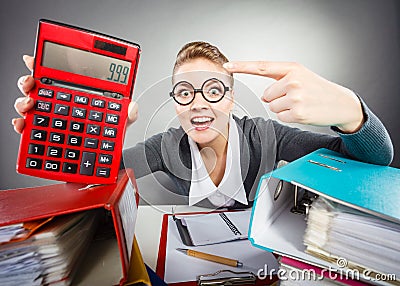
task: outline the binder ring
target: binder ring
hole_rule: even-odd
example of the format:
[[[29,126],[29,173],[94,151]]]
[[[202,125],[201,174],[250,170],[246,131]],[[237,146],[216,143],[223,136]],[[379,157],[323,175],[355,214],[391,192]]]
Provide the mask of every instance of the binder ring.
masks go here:
[[[280,180],[275,190],[274,195],[274,201],[276,201],[279,197],[282,191],[283,187],[283,182],[284,181]]]

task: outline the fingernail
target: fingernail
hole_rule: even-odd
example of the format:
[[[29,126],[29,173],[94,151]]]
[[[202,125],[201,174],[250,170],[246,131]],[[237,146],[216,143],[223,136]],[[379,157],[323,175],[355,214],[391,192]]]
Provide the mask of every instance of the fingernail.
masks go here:
[[[19,85],[21,85],[22,86],[26,80],[27,76],[23,76],[25,77],[21,77],[19,81]]]
[[[25,104],[29,104],[32,100],[30,97],[26,97],[25,100]]]
[[[231,69],[235,68],[235,64],[234,64],[230,62],[226,63],[225,64],[224,62],[223,67],[227,69]]]

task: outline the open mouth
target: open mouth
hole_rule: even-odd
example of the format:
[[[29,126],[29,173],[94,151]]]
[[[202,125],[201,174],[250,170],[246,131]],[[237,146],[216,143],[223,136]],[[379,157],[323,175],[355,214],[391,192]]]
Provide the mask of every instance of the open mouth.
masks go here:
[[[191,119],[191,123],[194,127],[195,129],[200,131],[203,130],[208,129],[214,120],[214,118],[206,116],[201,116],[203,117],[195,117]]]

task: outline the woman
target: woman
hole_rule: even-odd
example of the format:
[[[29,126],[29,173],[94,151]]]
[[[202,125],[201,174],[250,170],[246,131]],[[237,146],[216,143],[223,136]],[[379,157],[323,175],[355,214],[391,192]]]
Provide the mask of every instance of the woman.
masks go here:
[[[175,101],[175,107],[181,126],[156,135],[141,143],[124,151],[124,167],[133,168],[137,178],[159,170],[168,174],[177,185],[176,192],[189,197],[189,203],[205,206],[241,208],[251,206],[260,176],[272,170],[280,160],[291,161],[319,148],[327,148],[366,162],[385,165],[389,165],[393,157],[393,148],[389,135],[380,121],[356,95],[348,89],[328,81],[297,64],[265,62],[229,63],[226,57],[216,47],[204,42],[194,42],[186,45],[179,51],[173,71],[173,88],[170,95]],[[278,80],[265,91],[262,100],[269,102],[269,107],[283,121],[317,125],[332,126],[339,136],[312,133],[283,125],[275,121],[261,118],[236,117],[231,113],[234,106],[234,96],[232,72],[242,72],[270,77]],[[32,108],[33,102],[22,98],[16,100],[15,109],[21,114]],[[19,86],[25,94],[33,87],[33,79],[25,76]],[[23,118],[12,120],[17,133],[23,130]],[[132,105],[129,117],[130,122],[136,121],[137,113],[136,106]],[[30,63],[33,58],[25,58]]]

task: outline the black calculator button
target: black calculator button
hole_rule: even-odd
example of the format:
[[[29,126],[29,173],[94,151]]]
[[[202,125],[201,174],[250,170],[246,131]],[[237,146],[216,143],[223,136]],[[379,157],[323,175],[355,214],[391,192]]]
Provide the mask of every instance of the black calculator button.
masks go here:
[[[87,105],[88,103],[88,97],[82,96],[80,96],[76,95],[74,99],[74,101],[75,103]]]
[[[103,117],[103,113],[101,112],[96,111],[92,110],[90,110],[88,119],[91,120],[101,122]]]
[[[49,141],[53,143],[63,144],[65,139],[65,135],[60,133],[51,132],[50,134]]]
[[[97,168],[96,172],[96,176],[99,177],[104,177],[108,178],[110,175],[110,168],[98,167],[100,168]]]
[[[105,122],[111,124],[117,125],[119,122],[119,116],[114,114],[107,114],[106,117]]]
[[[47,127],[49,124],[49,118],[48,116],[44,116],[35,114],[34,116],[33,125],[38,126]]]
[[[44,101],[37,100],[36,102],[35,109],[35,110],[43,112],[51,112],[52,104],[52,103]]]
[[[68,138],[68,143],[66,144],[73,146],[81,146],[82,142],[82,137],[78,136],[69,135]]]
[[[67,102],[71,101],[71,94],[62,92],[57,92],[56,98],[59,100],[67,101]]]
[[[115,143],[111,141],[101,141],[101,144],[100,149],[102,150],[109,151],[113,151],[115,146]]]
[[[121,104],[114,102],[108,102],[108,109],[118,111],[122,110],[121,109]]]
[[[88,123],[86,133],[92,135],[100,135],[100,131],[101,127],[99,125],[89,124]]]
[[[44,169],[48,171],[52,171],[57,172],[60,170],[60,163],[61,162],[57,161],[47,160],[49,161],[45,161]]]
[[[31,133],[31,139],[34,140],[42,141],[46,141],[47,133],[47,131],[41,130],[39,130],[33,129]]]
[[[67,162],[63,163],[63,165],[62,172],[66,173],[70,173],[73,174],[77,173],[77,169],[78,165],[73,163],[68,163]]]
[[[80,151],[78,150],[70,149],[66,149],[65,152],[65,158],[68,159],[73,160],[77,160],[79,159]]]
[[[42,167],[42,161],[43,163],[42,159],[31,158],[27,158],[26,163],[26,168],[39,169],[43,168]]]
[[[82,118],[82,119],[86,118],[86,109],[83,108],[73,107],[72,113],[72,117],[78,118]]]
[[[52,123],[52,127],[58,129],[65,130],[67,126],[67,120],[60,119],[54,118],[53,117]]]
[[[112,155],[104,154],[100,154],[98,159],[98,163],[103,164],[105,164],[110,165],[112,162]]]
[[[54,93],[53,94],[53,90],[42,88],[41,87],[38,91],[38,96],[50,98],[52,98]]]
[[[105,101],[103,100],[97,99],[93,98],[95,99],[92,99],[91,106],[100,108],[104,108],[105,106]]]
[[[84,143],[84,147],[88,148],[97,149],[98,147],[98,139],[92,138],[85,138]]]
[[[94,166],[96,158],[96,153],[90,152],[83,152],[82,154],[82,158],[80,166],[80,174],[85,175],[89,175],[89,176],[93,175],[94,170]]]
[[[113,138],[117,137],[116,136],[117,130],[116,128],[106,127],[105,127],[103,132],[103,136]]]
[[[84,129],[84,123],[71,121],[70,126],[70,131],[72,131],[82,133]]]
[[[43,155],[44,153],[44,145],[38,144],[29,144],[28,149],[28,154]]]
[[[63,149],[59,147],[49,146],[47,150],[47,156],[51,157],[55,157],[60,158],[62,157],[62,151]]]
[[[56,104],[54,109],[54,113],[57,114],[61,115],[68,116],[69,112],[69,106],[64,105],[60,104]]]

